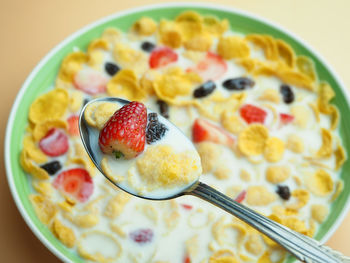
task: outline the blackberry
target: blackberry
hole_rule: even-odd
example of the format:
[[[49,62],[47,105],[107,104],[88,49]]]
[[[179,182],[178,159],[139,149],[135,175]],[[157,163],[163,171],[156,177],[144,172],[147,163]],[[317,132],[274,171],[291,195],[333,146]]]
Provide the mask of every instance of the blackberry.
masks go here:
[[[252,88],[255,84],[255,82],[249,78],[243,77],[238,77],[240,78],[235,78],[229,79],[225,81],[222,83],[223,87],[229,90],[234,90],[241,91],[246,89],[247,88]]]
[[[106,71],[110,76],[114,76],[120,69],[120,67],[113,63],[108,62],[106,63],[105,64],[105,69]]]
[[[276,192],[281,198],[285,200],[289,200],[289,199],[291,195],[290,190],[288,186],[284,186],[278,185],[277,188]]]
[[[146,52],[150,52],[156,47],[155,44],[154,44],[150,42],[146,41],[141,44],[141,49],[145,51]]]
[[[146,142],[149,144],[151,144],[161,139],[165,134],[168,129],[164,124],[159,122],[158,119],[157,113],[152,113],[148,114],[148,122],[146,130]]]
[[[165,118],[169,118],[169,108],[168,104],[164,101],[160,100],[157,100],[157,103],[159,107],[160,114]]]
[[[53,175],[62,168],[62,167],[59,161],[54,161],[47,163],[40,166],[43,169],[49,173],[47,174]]]
[[[196,98],[200,98],[205,97],[212,93],[215,90],[216,86],[214,82],[210,80],[209,80],[194,90],[193,95]]]
[[[293,102],[295,98],[294,93],[289,85],[284,84],[280,86],[280,93],[282,94],[283,100],[285,103],[289,104]]]

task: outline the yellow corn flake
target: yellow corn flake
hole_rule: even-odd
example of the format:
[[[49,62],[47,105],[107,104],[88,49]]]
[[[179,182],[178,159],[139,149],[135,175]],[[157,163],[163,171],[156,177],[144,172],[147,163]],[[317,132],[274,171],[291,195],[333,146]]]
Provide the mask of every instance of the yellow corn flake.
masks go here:
[[[216,178],[220,180],[224,180],[229,178],[231,174],[232,173],[230,169],[224,165],[219,165],[215,170],[213,173]]]
[[[137,21],[133,24],[131,30],[135,33],[144,36],[149,36],[155,33],[157,29],[157,25],[155,21],[151,18],[147,17],[143,17]]]
[[[190,257],[194,257],[198,255],[199,247],[198,235],[195,235],[187,240],[186,240],[185,244],[186,248],[186,252],[188,253]]]
[[[45,180],[50,178],[46,170],[43,169],[36,165],[30,160],[28,152],[26,149],[23,149],[20,154],[20,163],[24,171],[30,174],[34,177],[41,180]]]
[[[279,39],[277,39],[276,42],[279,57],[281,61],[291,68],[294,68],[296,60],[295,56],[295,52],[293,50],[290,46],[290,45],[283,41]],[[304,71],[300,71],[303,73],[304,73]],[[298,59],[297,62],[298,64]]]
[[[123,211],[126,204],[130,201],[131,197],[130,195],[124,192],[121,192],[115,196],[109,200],[109,201],[104,212],[104,215],[109,218],[113,219],[119,216]]]
[[[246,125],[240,117],[235,114],[234,114],[232,110],[224,110],[221,115],[221,123],[224,128],[230,132],[236,135],[243,131],[246,126]]]
[[[154,95],[154,87],[153,82],[156,81],[154,80],[160,76],[160,75],[156,70],[152,70],[150,69],[145,72],[140,79],[140,84],[141,88],[145,94],[150,95]]]
[[[94,116],[97,128],[101,130],[102,129],[104,125],[109,119],[120,107],[118,104],[110,102],[111,103],[107,102],[99,105],[98,106],[95,111]]]
[[[138,74],[143,74],[148,68],[148,60],[146,55],[142,52],[138,50],[136,50],[123,43],[117,43],[114,48],[113,54],[114,58],[117,62],[123,69],[127,69],[132,70]]]
[[[66,200],[65,201],[58,203],[59,208],[66,212],[71,213],[74,206],[75,205],[71,203]]]
[[[80,110],[82,106],[83,102],[83,93],[79,91],[71,91],[70,93],[69,104],[69,108],[72,112],[76,112]]]
[[[274,216],[276,216],[280,219],[273,220],[276,221],[281,222],[281,221],[280,217],[291,216],[298,216],[298,211],[294,209],[290,209],[289,207],[286,208],[282,206],[277,205],[272,208],[273,214],[272,214],[268,217],[271,219],[273,219]]]
[[[233,252],[227,249],[223,249],[215,252],[209,259],[209,263],[238,263],[240,262],[235,256]]]
[[[308,76],[314,81],[317,79],[317,74],[315,68],[314,62],[309,57],[303,56],[298,56],[296,59],[296,65],[299,71],[300,72]]]
[[[333,149],[332,148],[333,143],[332,142],[332,133],[327,130],[323,128],[321,128],[322,144],[322,145],[318,151],[317,150],[316,156],[319,158],[326,158],[331,157]]]
[[[269,162],[276,162],[280,161],[283,157],[285,148],[284,143],[282,140],[276,137],[271,137],[267,139],[266,142],[264,150],[264,155],[265,159]]]
[[[47,93],[42,95],[35,99],[35,100],[31,105],[29,111],[29,120],[36,124],[47,120],[54,119],[58,119],[62,117],[66,111],[68,104],[69,100],[67,90],[57,88]]]
[[[204,27],[202,22],[203,20],[201,16],[197,13],[192,11],[185,11],[176,18],[175,21],[176,24],[180,30],[181,34],[183,40],[186,41],[195,36],[198,35],[202,34],[204,31]]]
[[[309,103],[310,108],[312,109],[316,120],[319,124],[320,121],[320,113],[317,106],[315,104],[311,103]]]
[[[39,164],[43,163],[47,161],[47,157],[36,145],[34,141],[32,136],[27,135],[23,140],[23,150],[27,153],[29,158]]]
[[[98,224],[99,222],[99,217],[97,214],[91,213],[87,213],[89,214],[79,215],[75,216],[73,222],[75,224],[79,227],[84,228],[90,228]]]
[[[266,35],[250,34],[245,37],[245,39],[255,45],[255,47],[262,49],[267,60],[276,60],[278,57],[278,51],[276,43],[271,37]]]
[[[253,235],[249,235],[245,243],[245,249],[250,253],[256,256],[262,253],[264,249],[264,246],[262,241],[260,235],[256,234],[251,234]]]
[[[201,16],[199,13],[192,11],[185,11],[178,15],[175,20],[177,22],[188,22],[201,23],[203,18]]]
[[[222,150],[220,146],[214,143],[208,142],[203,142],[198,144],[197,143],[196,147],[201,159],[201,161],[203,173],[209,173],[214,169],[217,164],[219,159],[222,152]]]
[[[55,219],[52,224],[51,227],[52,233],[65,245],[70,248],[74,247],[74,246],[76,242],[76,238],[73,230],[70,228],[62,224],[62,222],[57,219]]]
[[[288,68],[280,67],[278,67],[276,72],[277,76],[278,77],[285,83],[296,86],[302,88],[303,88],[309,91],[314,91],[315,87],[314,82],[309,76],[299,72],[294,71]]]
[[[335,170],[339,170],[346,160],[347,159],[346,154],[344,148],[340,145],[339,144],[334,152],[335,158]]]
[[[302,234],[306,234],[308,231],[308,230],[305,225],[305,222],[304,222],[297,218],[293,217],[289,217],[282,220],[282,224],[289,228]]]
[[[257,263],[273,263],[273,261],[271,261],[270,257],[270,253],[271,252],[267,251],[258,259]]]
[[[57,208],[55,204],[49,199],[46,197],[42,195],[35,195],[33,194],[29,196],[29,198],[39,219],[43,224],[48,225],[55,216],[57,213]]]
[[[104,40],[105,40],[113,46],[118,42],[119,42],[122,36],[122,33],[118,30],[114,28],[106,28],[102,34],[101,38]]]
[[[188,50],[199,51],[203,51],[201,52],[207,51],[210,49],[213,42],[213,41],[212,37],[208,34],[202,34],[197,36],[196,36],[188,40],[184,43],[184,47]]]
[[[240,177],[243,181],[248,182],[252,181],[251,180],[251,176],[250,173],[243,169],[240,171]]]
[[[296,105],[291,107],[291,113],[294,117],[294,123],[298,126],[303,129],[305,129],[310,122],[310,110],[306,107],[302,105]]]
[[[220,20],[215,17],[211,16],[204,16],[203,19],[203,23],[204,31],[213,35],[214,36],[221,36],[224,32],[228,30],[229,26],[229,23],[227,19]]]
[[[51,197],[53,193],[54,189],[53,191],[52,184],[50,182],[42,181],[34,181],[34,179],[32,184],[34,189],[40,194],[44,196]]]
[[[258,97],[258,100],[265,101],[273,102],[274,103],[280,103],[280,95],[277,90],[271,89],[265,89],[262,94]]]
[[[259,206],[264,206],[269,204],[275,201],[276,199],[276,195],[272,193],[264,186],[249,186],[247,190],[247,194],[246,201],[248,205]]]
[[[108,50],[109,48],[109,44],[107,40],[101,39],[95,39],[89,44],[87,52],[88,54],[88,65],[94,68],[98,69],[98,66],[102,64],[104,56],[102,50]]]
[[[143,214],[154,223],[157,223],[158,221],[158,212],[156,208],[155,210],[155,207],[151,205],[146,205],[146,204],[144,205],[139,205],[137,206],[137,210],[141,212]]]
[[[58,75],[58,79],[59,79],[65,82],[73,82],[73,79],[75,75],[82,67],[82,65],[88,61],[88,57],[84,52],[78,51],[79,52],[74,52],[65,57],[63,61],[62,62]]]
[[[84,117],[86,121],[89,125],[93,127],[97,127],[95,116],[95,112],[97,108],[101,103],[97,102],[90,104],[85,108]]]
[[[205,52],[189,50],[187,50],[182,53],[182,56],[192,61],[192,62],[197,63],[204,59],[206,54]]]
[[[287,166],[277,165],[275,166],[269,166],[266,171],[266,178],[270,183],[277,184],[283,182],[289,178],[291,172],[289,167]]]
[[[334,184],[331,176],[325,171],[321,169],[319,169],[313,174],[308,177],[306,181],[306,185],[310,191],[314,194],[318,196],[324,196],[328,195],[332,192],[334,187],[333,186]]]
[[[302,153],[304,150],[304,144],[301,138],[298,136],[294,134],[290,135],[289,135],[287,140],[286,147],[286,148],[295,153]]]
[[[243,38],[236,36],[230,36],[226,37],[220,37],[219,40],[217,47],[217,51],[220,56],[227,60],[237,58],[244,58],[249,57],[250,53],[250,51],[249,47],[247,43]]]
[[[122,69],[111,79],[110,80],[107,85],[107,94],[110,96],[119,97],[123,97],[127,99],[132,101],[136,100],[141,100],[145,98],[146,94],[141,88],[138,82],[137,76],[136,75],[134,71],[130,69]]]
[[[288,205],[287,209],[296,211],[300,209],[306,205],[309,201],[310,197],[310,195],[308,191],[304,189],[296,189],[292,192],[292,196],[297,199],[297,202],[293,204]]]
[[[256,71],[257,68],[260,63],[260,61],[259,60],[248,57],[247,58],[237,59],[237,61],[236,62],[244,68],[248,73],[252,73],[252,72]]]
[[[119,183],[125,180],[125,177],[117,174],[114,173],[116,172],[113,172],[108,163],[108,159],[105,157],[104,156],[101,162],[101,168],[105,175],[111,180],[115,183]]]
[[[330,123],[331,121],[330,128],[331,130],[335,130],[337,127],[339,123],[340,115],[339,111],[336,106],[332,105],[329,106],[330,114]]]
[[[238,141],[238,147],[241,152],[247,156],[251,156],[258,155],[262,154],[264,151],[265,145],[269,135],[268,133],[268,129],[263,125],[259,124],[254,124],[250,125],[246,128],[239,134]]]
[[[33,131],[33,137],[36,142],[43,138],[48,132],[50,130],[53,128],[61,128],[67,130],[68,126],[67,122],[59,119],[48,119],[50,120],[45,120],[41,122],[36,125]]]
[[[178,48],[182,45],[183,39],[182,33],[180,28],[178,24],[173,21],[169,21],[164,19],[160,21],[159,26],[158,35],[159,33],[159,39],[161,43],[172,48]]]
[[[324,206],[326,205],[319,204],[315,204],[311,206],[311,214],[313,219],[319,223],[321,223],[325,220],[328,215],[329,211],[328,207]]]
[[[123,238],[127,237],[127,235],[124,230],[123,230],[119,224],[114,223],[110,223],[110,227],[113,232],[117,234],[121,237]]]
[[[335,183],[335,190],[331,198],[331,202],[332,202],[337,199],[339,195],[340,195],[344,188],[344,184],[343,181],[339,180]]]
[[[317,102],[318,108],[321,113],[328,114],[332,113],[331,104],[330,106],[330,101],[335,97],[335,93],[329,84],[325,82],[321,82],[319,85],[319,91],[318,89],[319,96],[317,100]]]

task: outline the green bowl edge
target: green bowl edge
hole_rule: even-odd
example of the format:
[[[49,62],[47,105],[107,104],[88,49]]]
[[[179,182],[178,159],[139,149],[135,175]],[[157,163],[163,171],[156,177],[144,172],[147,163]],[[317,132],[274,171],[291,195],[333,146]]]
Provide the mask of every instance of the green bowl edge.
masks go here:
[[[21,148],[21,143],[27,123],[27,114],[30,105],[39,94],[46,92],[53,82],[55,78],[62,60],[67,54],[73,51],[73,47],[78,47],[85,51],[89,42],[93,39],[99,37],[105,27],[116,26],[125,32],[132,24],[132,22],[143,16],[149,16],[157,20],[164,18],[172,19],[179,13],[188,9],[196,11],[204,15],[213,15],[222,19],[225,18],[229,20],[232,29],[244,33],[253,33],[268,34],[281,39],[287,42],[293,47],[297,54],[302,54],[312,58],[315,63],[320,80],[327,81],[332,86],[336,94],[336,98],[332,101],[339,109],[342,113],[340,123],[340,134],[343,140],[344,148],[349,150],[350,136],[350,130],[346,123],[345,116],[350,116],[350,108],[340,84],[327,68],[313,52],[288,34],[279,29],[260,21],[242,14],[234,13],[230,10],[213,9],[208,7],[190,6],[165,6],[155,9],[145,10],[141,10],[114,18],[97,25],[83,33],[77,35],[56,52],[42,66],[27,86],[25,96],[23,96],[20,102],[13,121],[16,125],[15,130],[13,126],[8,128],[10,141],[10,152],[5,152],[5,156],[10,155],[10,167],[6,173],[13,175],[14,184],[16,189],[12,192],[18,196],[22,206],[30,220],[39,231],[43,237],[68,259],[74,262],[85,262],[77,254],[60,243],[52,234],[45,225],[40,222],[28,198],[31,188],[27,176],[21,168],[19,164],[19,155]],[[344,182],[344,190],[331,207],[330,215],[322,225],[316,235],[316,239],[320,240],[324,237],[343,210],[346,205],[350,192],[350,177],[346,177],[345,171],[349,171],[350,166],[350,162],[346,161],[342,169],[341,177]],[[293,262],[292,257],[286,262]]]

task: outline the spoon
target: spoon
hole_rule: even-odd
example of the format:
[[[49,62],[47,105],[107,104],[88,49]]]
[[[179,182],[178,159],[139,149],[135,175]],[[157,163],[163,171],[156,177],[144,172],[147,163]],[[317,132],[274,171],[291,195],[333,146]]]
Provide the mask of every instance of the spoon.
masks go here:
[[[155,200],[166,200],[175,198],[184,195],[192,195],[203,199],[237,217],[282,246],[297,258],[303,262],[309,263],[313,262],[320,263],[338,263],[343,262],[350,263],[350,258],[342,255],[341,253],[333,250],[323,245],[317,241],[311,238],[296,232],[268,218],[237,202],[211,187],[203,183],[198,180],[191,183],[179,192],[170,194],[167,196],[141,196],[137,193],[112,181],[103,171],[100,164],[103,157],[103,154],[99,147],[98,143],[99,131],[87,124],[84,115],[86,109],[88,105],[97,102],[109,102],[125,105],[131,102],[118,98],[108,97],[95,99],[87,103],[81,111],[79,119],[79,129],[81,138],[84,146],[88,154],[95,165],[104,176],[112,183],[121,189],[135,196],[146,199]],[[179,129],[162,116],[159,116],[160,122],[172,128]],[[192,143],[184,134],[184,143]]]

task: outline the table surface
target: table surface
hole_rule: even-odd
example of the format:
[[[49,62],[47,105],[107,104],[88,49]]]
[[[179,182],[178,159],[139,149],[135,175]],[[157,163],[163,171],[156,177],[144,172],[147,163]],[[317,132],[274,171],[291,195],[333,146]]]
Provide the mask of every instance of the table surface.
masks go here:
[[[15,97],[26,77],[42,57],[58,43],[81,27],[107,15],[130,8],[158,2],[149,0],[118,1],[114,0],[58,0],[54,1],[36,0],[27,1],[17,0],[8,1],[0,0],[0,30],[1,34],[0,49],[0,84],[1,99],[0,108],[0,126],[1,138],[4,138],[7,119]],[[349,12],[350,8],[350,0],[320,0],[316,1],[294,0],[213,0],[208,2],[230,6],[259,15],[279,24],[298,35],[312,46],[328,61],[343,80],[346,86],[350,86],[350,76],[348,72],[350,57],[350,35],[348,30],[350,26]],[[2,209],[0,224],[0,233],[1,261],[14,263],[19,262],[48,262],[53,263],[59,261],[33,234],[22,219],[12,199],[5,176],[3,151],[0,151],[0,167],[1,171],[0,196],[0,202]],[[347,239],[350,234],[350,214],[348,214],[343,223],[327,243],[331,247],[349,255]],[[0,139],[0,149],[3,149],[4,139]]]

